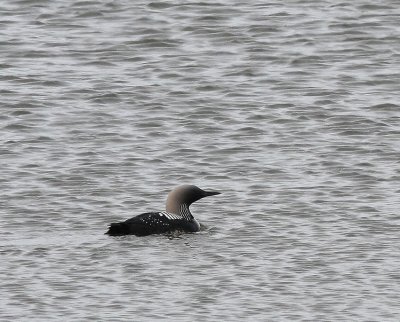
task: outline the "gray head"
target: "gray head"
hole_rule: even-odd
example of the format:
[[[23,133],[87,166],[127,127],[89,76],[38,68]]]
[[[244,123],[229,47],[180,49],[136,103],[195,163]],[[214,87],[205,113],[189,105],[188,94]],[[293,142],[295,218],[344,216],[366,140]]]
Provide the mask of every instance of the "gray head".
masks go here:
[[[208,196],[218,195],[221,192],[211,191],[205,191],[193,185],[183,185],[175,188],[168,194],[166,205],[166,211],[173,213],[179,213],[180,209],[181,209],[181,205],[185,205],[188,207],[193,203],[198,200]]]

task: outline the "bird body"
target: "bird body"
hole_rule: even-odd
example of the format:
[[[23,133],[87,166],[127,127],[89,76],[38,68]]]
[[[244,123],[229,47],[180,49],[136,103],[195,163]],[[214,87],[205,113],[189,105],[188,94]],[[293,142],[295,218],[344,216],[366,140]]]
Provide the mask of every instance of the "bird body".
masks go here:
[[[192,203],[204,197],[220,194],[219,192],[211,191],[205,191],[193,185],[184,185],[174,189],[169,193],[166,204],[166,211],[160,212],[149,212],[138,215],[123,222],[111,223],[109,229],[106,234],[113,236],[129,235],[144,236],[152,234],[161,234],[175,231],[196,232],[200,230],[200,225],[190,212],[189,207]]]

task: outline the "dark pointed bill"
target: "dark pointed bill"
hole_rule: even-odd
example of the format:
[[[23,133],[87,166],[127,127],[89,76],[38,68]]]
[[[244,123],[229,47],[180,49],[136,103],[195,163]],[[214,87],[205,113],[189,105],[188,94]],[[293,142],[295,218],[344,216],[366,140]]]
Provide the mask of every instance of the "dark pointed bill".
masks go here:
[[[205,197],[209,196],[218,195],[222,193],[215,191],[204,191],[204,193]]]

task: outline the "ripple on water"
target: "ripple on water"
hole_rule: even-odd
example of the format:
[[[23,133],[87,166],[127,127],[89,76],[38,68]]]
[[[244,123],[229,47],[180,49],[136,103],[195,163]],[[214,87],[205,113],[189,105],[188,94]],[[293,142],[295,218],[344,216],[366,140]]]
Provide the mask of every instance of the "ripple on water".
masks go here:
[[[72,1],[45,3],[19,1],[2,4],[1,16],[2,34],[1,140],[1,243],[2,319],[23,321],[56,319],[93,320],[177,320],[305,320],[399,320],[398,251],[399,122],[397,55],[399,45],[397,7],[393,0],[384,3],[274,2],[266,4],[217,2],[213,3]],[[111,238],[104,235],[108,224],[148,211],[164,210],[166,196],[173,186],[185,183],[223,192],[219,197],[203,199],[191,207],[202,228],[200,233],[186,235]]]

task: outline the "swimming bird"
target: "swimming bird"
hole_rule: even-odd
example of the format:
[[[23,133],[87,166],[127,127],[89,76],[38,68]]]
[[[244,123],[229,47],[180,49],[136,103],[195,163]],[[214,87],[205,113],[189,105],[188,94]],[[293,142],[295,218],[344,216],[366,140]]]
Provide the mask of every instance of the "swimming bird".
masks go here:
[[[200,225],[190,212],[189,206],[196,201],[205,197],[221,194],[216,191],[205,191],[193,185],[183,185],[175,188],[168,194],[166,205],[166,211],[158,212],[150,212],[141,214],[123,222],[111,223],[106,234],[113,236],[131,235],[142,236],[153,234],[158,234],[167,233],[175,231],[196,232],[200,230]]]

